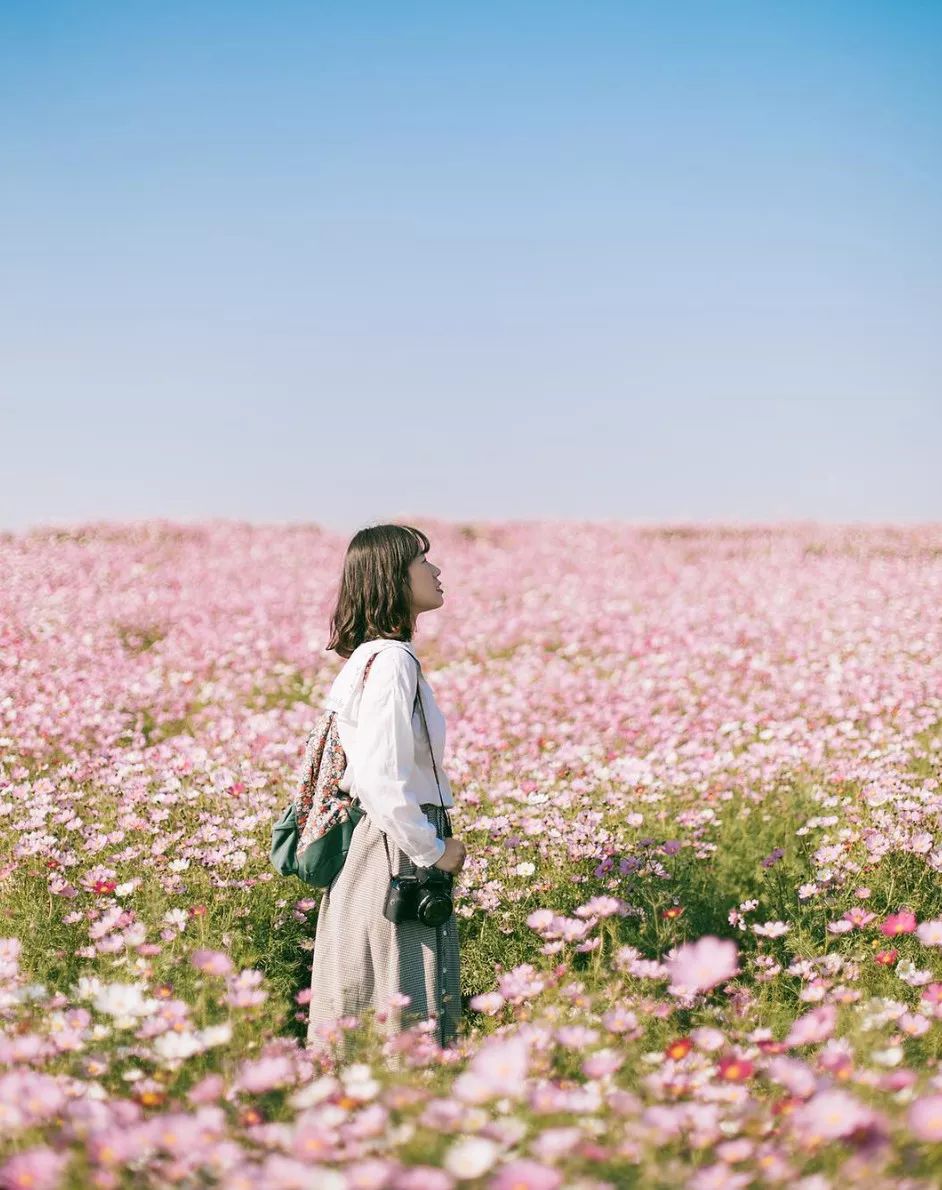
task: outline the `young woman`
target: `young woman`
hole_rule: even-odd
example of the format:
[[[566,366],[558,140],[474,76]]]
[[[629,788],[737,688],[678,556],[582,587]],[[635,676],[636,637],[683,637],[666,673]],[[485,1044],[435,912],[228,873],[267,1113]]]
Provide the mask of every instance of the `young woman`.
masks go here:
[[[445,1047],[456,1039],[461,1013],[458,928],[454,913],[437,927],[416,919],[393,922],[383,914],[391,874],[420,876],[431,867],[449,875],[448,886],[465,865],[465,844],[452,836],[448,808],[455,804],[444,768],[445,720],[422,673],[412,641],[418,615],[443,606],[439,569],[428,560],[429,540],[418,528],[383,524],[358,531],[347,548],[328,647],[348,659],[331,686],[326,705],[333,710],[347,765],[339,786],[357,798],[365,813],[356,825],[344,865],[320,900],[313,956],[308,1042],[326,1033],[325,1023],[372,1009],[381,1014],[375,1021],[390,1036],[418,1020],[435,1018],[437,1043]]]

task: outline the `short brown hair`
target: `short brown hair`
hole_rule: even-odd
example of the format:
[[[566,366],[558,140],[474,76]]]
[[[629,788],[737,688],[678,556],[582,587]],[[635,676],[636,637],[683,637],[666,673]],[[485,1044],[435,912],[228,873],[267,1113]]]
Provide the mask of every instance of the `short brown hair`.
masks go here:
[[[358,530],[347,547],[336,604],[330,622],[330,639],[326,647],[346,659],[364,641],[378,638],[412,640],[412,625],[410,587],[408,575],[409,566],[419,553],[428,553],[430,546],[429,538],[417,528],[395,524],[382,524]]]

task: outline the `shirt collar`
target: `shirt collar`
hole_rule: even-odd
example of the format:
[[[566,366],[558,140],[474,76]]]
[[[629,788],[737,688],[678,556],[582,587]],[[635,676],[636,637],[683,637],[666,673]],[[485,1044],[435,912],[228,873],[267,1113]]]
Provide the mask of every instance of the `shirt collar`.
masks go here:
[[[377,638],[363,642],[356,648],[339,674],[335,677],[325,702],[326,709],[335,711],[338,717],[353,724],[357,722],[359,706],[363,688],[362,677],[367,660],[378,652],[388,648],[403,648],[419,660],[411,642],[381,638]]]

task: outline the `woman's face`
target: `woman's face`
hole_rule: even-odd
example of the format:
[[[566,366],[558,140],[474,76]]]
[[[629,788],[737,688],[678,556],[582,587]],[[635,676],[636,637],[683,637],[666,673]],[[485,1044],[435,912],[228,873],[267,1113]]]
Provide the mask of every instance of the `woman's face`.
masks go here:
[[[410,563],[409,576],[411,587],[413,617],[424,611],[440,607],[443,603],[443,594],[438,579],[441,571],[429,560],[425,554],[421,553]]]

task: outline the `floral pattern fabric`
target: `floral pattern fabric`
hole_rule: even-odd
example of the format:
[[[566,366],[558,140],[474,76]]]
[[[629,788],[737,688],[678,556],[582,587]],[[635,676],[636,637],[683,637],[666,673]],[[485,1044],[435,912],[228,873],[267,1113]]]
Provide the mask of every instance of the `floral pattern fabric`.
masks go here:
[[[338,787],[347,766],[347,758],[341,743],[336,724],[336,711],[328,710],[321,714],[307,738],[304,757],[299,771],[294,804],[299,833],[298,856],[313,842],[325,836],[329,830],[350,817],[350,809],[357,801]],[[364,668],[363,679],[365,684],[372,663],[378,653],[368,659]]]

